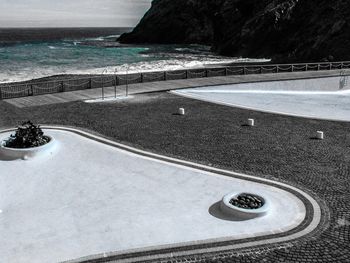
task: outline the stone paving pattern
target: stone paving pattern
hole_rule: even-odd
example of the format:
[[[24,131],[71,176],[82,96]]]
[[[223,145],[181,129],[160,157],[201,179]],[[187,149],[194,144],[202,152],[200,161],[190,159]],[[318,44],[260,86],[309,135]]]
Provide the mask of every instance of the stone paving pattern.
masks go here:
[[[211,262],[215,263],[238,262],[350,262],[350,147],[350,123],[314,120],[270,114],[222,106],[180,97],[165,93],[156,93],[145,95],[138,95],[133,100],[115,103],[89,104],[77,102],[20,109],[0,100],[0,128],[12,127],[28,119],[37,123],[67,125],[94,131],[114,140],[146,150],[211,166],[254,175],[287,183],[307,191],[322,204],[325,214],[320,228],[309,236],[287,243],[241,250],[197,255],[163,260],[158,262]],[[312,138],[316,130],[324,130],[326,140],[320,141]],[[243,125],[248,118],[255,118],[257,126],[252,128]],[[184,117],[175,114],[178,107],[184,107],[187,113]]]

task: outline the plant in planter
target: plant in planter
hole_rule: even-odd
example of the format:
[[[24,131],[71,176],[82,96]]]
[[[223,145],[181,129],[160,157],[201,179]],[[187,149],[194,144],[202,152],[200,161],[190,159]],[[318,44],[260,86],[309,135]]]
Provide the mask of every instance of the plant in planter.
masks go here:
[[[44,134],[42,130],[39,125],[34,125],[31,121],[27,121],[22,124],[22,125],[18,127],[14,135],[11,135],[9,139],[5,141],[5,142],[4,146],[10,148],[19,148],[17,149],[31,148],[38,147],[46,144],[50,141],[50,137],[44,135]]]

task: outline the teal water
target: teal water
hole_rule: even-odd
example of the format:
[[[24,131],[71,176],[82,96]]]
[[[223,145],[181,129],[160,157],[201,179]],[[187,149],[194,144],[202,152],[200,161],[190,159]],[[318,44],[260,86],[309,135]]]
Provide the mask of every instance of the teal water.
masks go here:
[[[72,73],[94,73],[105,67],[119,65],[126,63],[136,63],[142,61],[152,60],[152,58],[144,56],[140,53],[148,49],[142,47],[118,48],[108,48],[92,45],[83,45],[76,41],[64,40],[64,41],[30,43],[23,43],[4,47],[0,47],[0,82],[21,80],[35,78],[57,74]]]
[[[9,31],[4,34],[0,29],[0,83],[19,81],[61,74],[99,74],[103,72],[113,73],[116,72],[131,72],[161,70],[167,70],[198,67],[209,64],[224,63],[230,63],[236,61],[236,59],[219,56],[211,52],[209,47],[194,45],[185,46],[177,45],[124,46],[118,44],[116,40],[120,32],[116,28],[114,35],[111,29],[94,32],[78,30],[72,33],[67,34],[64,28],[57,31],[63,35],[57,38],[57,33],[53,34],[52,30],[38,29],[39,34],[35,35],[36,31],[30,32],[25,35],[22,31],[13,33]]]

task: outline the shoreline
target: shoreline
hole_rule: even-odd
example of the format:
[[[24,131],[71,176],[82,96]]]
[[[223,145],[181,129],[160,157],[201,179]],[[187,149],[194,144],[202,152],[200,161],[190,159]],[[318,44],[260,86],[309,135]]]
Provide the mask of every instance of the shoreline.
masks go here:
[[[159,68],[152,69],[146,70],[141,70],[119,71],[116,73],[109,72],[105,74],[87,74],[89,73],[83,74],[76,73],[68,74],[70,73],[46,76],[38,78],[31,79],[19,81],[9,82],[4,82],[0,83],[0,87],[4,87],[14,85],[18,85],[38,83],[44,82],[59,81],[75,80],[80,79],[95,78],[105,76],[125,75],[128,74],[130,75],[144,73],[157,73],[167,71],[167,72],[203,69],[210,69],[224,67],[247,66],[252,66],[267,65],[271,62],[256,62],[223,62],[203,64],[203,66],[185,67],[181,68],[177,68],[166,70]],[[116,67],[124,66],[120,65]],[[132,64],[127,65],[133,65]]]
[[[247,73],[233,74],[235,75],[258,74],[289,72],[293,72],[293,70],[288,69],[288,67],[294,67],[294,72],[305,72],[319,71],[344,70],[350,68],[350,62],[345,61],[333,62],[322,62],[314,63],[316,62],[304,63],[289,63],[275,64],[270,61],[264,62],[260,61],[260,62],[253,61],[251,62],[235,62],[231,63],[227,62],[211,63],[200,66],[197,65],[193,67],[175,68],[167,70],[160,68],[156,69],[140,70],[108,71],[104,74],[78,74],[59,74],[26,80],[20,81],[0,83],[0,88],[34,84],[40,84],[54,82],[85,80],[93,78],[107,78],[118,76],[122,76],[129,75],[132,84],[132,78],[141,74],[148,74],[152,75],[152,73],[158,74],[163,72],[176,73],[182,73],[187,71],[191,71],[198,74],[197,71],[206,70],[218,70],[226,68],[235,67],[240,68],[247,67]],[[257,72],[258,69],[262,70],[265,66],[264,72]],[[277,68],[277,72],[274,72],[273,68]],[[278,67],[282,67],[279,72]],[[221,76],[220,74],[216,76]]]

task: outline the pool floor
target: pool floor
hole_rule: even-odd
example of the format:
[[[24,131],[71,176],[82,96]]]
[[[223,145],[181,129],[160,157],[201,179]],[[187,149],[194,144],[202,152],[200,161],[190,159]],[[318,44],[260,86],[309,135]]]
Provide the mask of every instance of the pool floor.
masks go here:
[[[33,159],[6,161],[0,157],[0,234],[0,262],[56,262],[115,251],[125,251],[150,247],[223,238],[239,239],[281,233],[293,229],[304,220],[306,212],[303,202],[291,193],[268,185],[216,174],[135,154],[67,131],[44,130],[56,139],[56,146],[48,156],[39,156]],[[246,221],[224,218],[213,207],[226,194],[234,191],[258,193],[268,198],[271,205],[268,216]],[[0,140],[9,136],[9,132],[0,134]]]

